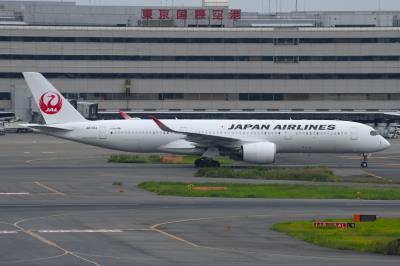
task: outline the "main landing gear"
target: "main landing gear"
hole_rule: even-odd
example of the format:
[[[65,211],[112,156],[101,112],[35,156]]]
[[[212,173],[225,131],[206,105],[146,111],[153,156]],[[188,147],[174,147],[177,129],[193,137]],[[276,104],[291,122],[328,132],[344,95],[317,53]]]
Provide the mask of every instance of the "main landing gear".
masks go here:
[[[203,168],[218,168],[220,167],[220,163],[218,161],[207,158],[202,158],[195,160],[195,162],[194,163],[196,167]]]
[[[368,161],[367,163],[368,158],[368,154],[365,153],[361,156],[363,156],[363,161],[361,163],[361,167],[363,168],[367,168],[368,166]]]

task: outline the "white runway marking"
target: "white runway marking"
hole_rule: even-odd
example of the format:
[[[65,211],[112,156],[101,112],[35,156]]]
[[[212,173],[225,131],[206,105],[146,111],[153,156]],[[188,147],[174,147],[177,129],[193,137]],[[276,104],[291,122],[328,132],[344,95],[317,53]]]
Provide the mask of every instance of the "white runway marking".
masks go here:
[[[50,187],[39,182],[33,182],[37,185],[43,188],[44,188],[49,191],[53,193],[58,195],[65,196],[65,194],[54,189]]]
[[[27,230],[17,224],[30,220],[37,219],[39,218],[27,218],[18,221],[13,224],[16,228],[20,229],[24,233],[39,241],[48,245],[56,248],[64,252],[64,253],[58,256],[70,255],[83,261],[97,266],[101,266],[102,265],[94,261],[86,258],[73,252],[68,250],[45,238],[33,232],[34,231]]]
[[[150,229],[155,231],[161,234],[176,240],[187,244],[193,247],[200,248],[204,248],[216,250],[225,250],[222,248],[217,248],[205,246],[197,245],[198,244],[192,242],[185,239],[169,233],[163,230],[162,230],[158,228],[165,225],[174,224],[185,223],[190,222],[194,222],[206,220],[210,220],[231,219],[243,218],[256,217],[269,217],[272,215],[254,215],[250,216],[234,216],[212,217],[188,219],[179,220],[175,220],[162,223],[156,224],[150,227]]]
[[[145,228],[143,229],[47,229],[33,230],[29,230],[30,232],[34,233],[45,233],[43,234],[52,233],[120,233],[136,231],[152,231],[151,229]],[[19,232],[16,230],[0,230],[0,234],[16,234]]]
[[[31,154],[31,152],[24,152],[24,154]]]
[[[0,192],[0,196],[7,195],[30,195],[30,193],[28,192],[20,192],[12,193],[4,192]]]
[[[71,229],[69,230],[38,230],[35,232],[44,233],[123,233],[124,231],[125,230],[117,229],[82,229],[84,230],[76,229]]]
[[[15,234],[19,233],[15,230],[7,230],[9,231],[5,230],[1,231],[0,229],[0,234]]]

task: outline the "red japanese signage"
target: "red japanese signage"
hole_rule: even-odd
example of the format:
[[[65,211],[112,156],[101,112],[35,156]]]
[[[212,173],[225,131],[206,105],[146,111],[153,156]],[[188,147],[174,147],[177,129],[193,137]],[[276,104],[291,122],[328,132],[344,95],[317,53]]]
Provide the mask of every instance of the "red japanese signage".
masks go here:
[[[166,20],[170,19],[169,14],[169,10],[165,9],[160,9],[159,12],[159,19],[162,20]]]
[[[186,20],[192,19],[199,20],[207,20],[205,19],[220,20],[226,19],[235,20],[241,20],[241,10],[239,9],[228,10],[224,9],[207,9],[199,8],[197,9],[151,9],[141,9],[141,18],[144,20],[153,20],[151,19],[167,20],[171,19]]]
[[[176,19],[180,19],[187,20],[188,16],[188,10],[184,9],[180,9],[176,10]]]
[[[222,19],[224,18],[223,14],[223,10],[212,10],[212,19],[219,20],[217,19]]]
[[[326,222],[316,221],[318,222],[314,222],[313,225],[316,228],[335,228],[344,229],[351,228],[355,228],[355,223],[341,222]]]
[[[241,10],[239,9],[233,9],[235,10],[230,10],[230,19],[234,20],[238,20],[241,19]]]
[[[153,17],[153,10],[151,9],[142,9],[142,19],[152,19]]]
[[[206,19],[206,10],[204,9],[196,9],[195,12],[195,19]]]

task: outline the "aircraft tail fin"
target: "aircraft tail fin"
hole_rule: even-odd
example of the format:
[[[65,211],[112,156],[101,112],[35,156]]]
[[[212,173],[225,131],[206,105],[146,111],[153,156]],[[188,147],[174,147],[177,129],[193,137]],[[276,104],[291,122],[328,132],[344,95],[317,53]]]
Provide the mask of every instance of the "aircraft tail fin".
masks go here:
[[[23,75],[30,89],[36,104],[40,111],[47,125],[48,124],[59,124],[75,122],[82,122],[87,121],[62,95],[42,74],[35,72],[24,72]]]

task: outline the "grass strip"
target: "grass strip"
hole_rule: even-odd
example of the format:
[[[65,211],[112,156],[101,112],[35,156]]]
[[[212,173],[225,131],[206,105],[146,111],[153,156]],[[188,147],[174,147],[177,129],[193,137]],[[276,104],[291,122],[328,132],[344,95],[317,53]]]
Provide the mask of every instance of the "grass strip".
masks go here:
[[[179,160],[163,160],[164,156],[156,155],[148,155],[150,156],[142,155],[117,154],[116,154],[109,156],[108,162],[115,163],[153,163],[176,164],[194,164],[194,161],[200,157],[194,156],[178,156]],[[226,157],[216,157],[218,158],[214,158],[222,164],[230,164],[234,161]]]
[[[356,223],[356,229],[314,228],[313,227],[312,221],[299,221],[281,223],[272,225],[271,229],[276,231],[285,233],[293,237],[316,245],[343,250],[352,250],[362,252],[367,252],[394,255],[400,255],[400,218],[381,218],[374,222],[370,222]],[[325,221],[338,221],[349,222],[352,220],[346,219],[330,219]]]
[[[138,185],[142,188],[160,195],[166,195],[190,197],[216,197],[239,198],[276,198],[299,199],[352,199],[375,200],[400,200],[400,189],[387,186],[366,187],[360,188],[349,186],[325,185],[297,185],[275,184],[243,184],[221,183],[195,183],[194,186],[208,186],[227,187],[227,191],[188,191],[188,187],[189,183],[161,182],[145,182]]]
[[[332,171],[328,168],[324,167],[316,167],[294,168],[274,168],[256,167],[251,168],[241,169],[238,170],[230,168],[207,168],[199,169],[195,175],[197,177],[231,178],[257,179],[280,180],[288,180],[309,181],[330,182],[334,182],[341,181],[340,177],[334,175]]]
[[[136,155],[118,154],[114,154],[109,157],[108,162],[117,163],[156,163],[160,162],[161,158],[161,156],[155,155],[146,156]]]

